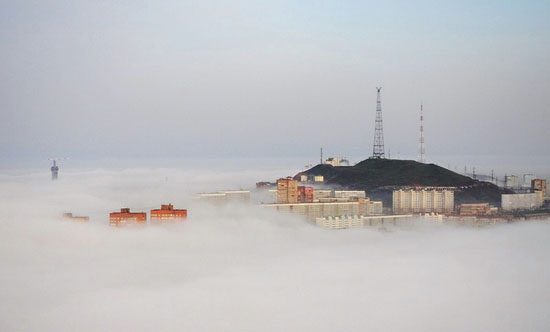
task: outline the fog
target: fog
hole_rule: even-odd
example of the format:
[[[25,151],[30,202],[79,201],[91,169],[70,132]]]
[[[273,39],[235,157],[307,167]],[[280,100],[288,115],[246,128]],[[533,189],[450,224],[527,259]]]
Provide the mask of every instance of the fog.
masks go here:
[[[57,182],[49,181],[47,172],[1,173],[0,178],[0,258],[3,264],[0,279],[0,331],[316,331],[544,331],[549,329],[550,225],[549,221],[525,222],[478,228],[437,223],[419,219],[402,227],[394,227],[385,232],[375,229],[326,230],[309,224],[300,219],[259,208],[235,205],[219,208],[199,204],[191,199],[194,192],[251,187],[256,181],[274,179],[288,170],[271,168],[264,172],[231,170],[222,174],[214,169],[144,168],[138,169],[66,170]],[[189,208],[189,218],[182,224],[172,225],[114,228],[108,226],[108,213],[123,207],[145,211],[171,201],[177,208]],[[59,217],[64,212],[91,216],[89,223],[69,222]]]

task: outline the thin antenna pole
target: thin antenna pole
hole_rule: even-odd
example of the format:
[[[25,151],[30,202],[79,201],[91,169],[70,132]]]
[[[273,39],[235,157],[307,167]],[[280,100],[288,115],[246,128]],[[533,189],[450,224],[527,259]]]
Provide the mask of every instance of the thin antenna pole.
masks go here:
[[[419,145],[420,143],[419,152],[419,160],[417,160],[421,163],[425,163],[425,155],[424,136],[424,132],[423,119],[424,121],[423,112],[423,103],[421,103],[420,112],[420,134]]]

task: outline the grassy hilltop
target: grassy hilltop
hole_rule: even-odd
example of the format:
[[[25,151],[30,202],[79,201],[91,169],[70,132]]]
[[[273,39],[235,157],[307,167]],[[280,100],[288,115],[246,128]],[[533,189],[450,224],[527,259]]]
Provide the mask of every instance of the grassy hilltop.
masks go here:
[[[425,164],[410,160],[380,159],[367,159],[353,166],[334,167],[330,165],[320,164],[306,171],[299,173],[296,177],[303,174],[308,175],[324,175],[325,183],[333,186],[356,190],[365,190],[370,197],[383,200],[386,205],[391,203],[391,189],[398,186],[454,186],[459,188],[455,194],[456,203],[487,202],[494,204],[500,204],[500,195],[505,191],[490,183],[475,180],[434,164]]]

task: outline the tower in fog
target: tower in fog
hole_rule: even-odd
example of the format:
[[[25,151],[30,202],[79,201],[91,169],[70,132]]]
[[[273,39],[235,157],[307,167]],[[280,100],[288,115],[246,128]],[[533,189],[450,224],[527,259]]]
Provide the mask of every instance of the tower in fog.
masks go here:
[[[53,164],[51,168],[52,180],[57,180],[58,176],[58,171],[59,169],[57,165],[56,164],[56,160],[53,160]]]
[[[382,117],[381,102],[380,95],[381,87],[377,87],[377,102],[376,111],[375,126],[375,130],[373,148],[373,153],[372,158],[380,159],[381,158],[385,158],[384,146],[383,127]]]

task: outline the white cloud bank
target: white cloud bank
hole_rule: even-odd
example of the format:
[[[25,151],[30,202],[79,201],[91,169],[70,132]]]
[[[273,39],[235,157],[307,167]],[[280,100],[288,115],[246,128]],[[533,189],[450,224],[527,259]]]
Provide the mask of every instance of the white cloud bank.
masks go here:
[[[275,174],[232,173],[224,176],[208,172],[186,172],[172,169],[95,171],[66,174],[57,184],[40,175],[0,175],[0,258],[2,265],[0,276],[0,331],[400,331],[547,331],[550,327],[550,226],[548,222],[518,223],[477,229],[425,223],[387,233],[369,229],[337,231],[319,229],[295,219],[254,208],[230,207],[219,210],[192,205],[188,197],[195,191],[222,189],[274,178]],[[189,207],[189,218],[185,224],[162,227],[111,228],[107,226],[107,213],[123,206],[145,210],[169,201],[180,207]],[[73,223],[57,218],[65,210],[91,216],[90,223]]]

